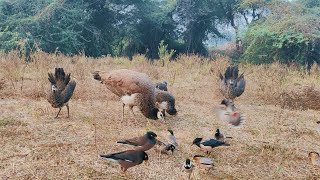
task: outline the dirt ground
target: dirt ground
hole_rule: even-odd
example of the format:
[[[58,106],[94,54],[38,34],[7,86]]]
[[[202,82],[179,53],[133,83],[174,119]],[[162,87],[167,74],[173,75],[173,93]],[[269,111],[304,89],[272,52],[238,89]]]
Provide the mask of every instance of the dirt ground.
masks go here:
[[[0,91],[0,179],[178,179],[187,179],[187,174],[181,170],[184,160],[196,154],[206,155],[195,146],[191,146],[193,139],[197,137],[214,136],[215,129],[219,128],[227,136],[234,137],[227,142],[232,146],[216,148],[209,156],[214,159],[214,168],[208,172],[201,172],[195,169],[192,175],[193,179],[320,179],[320,169],[312,166],[308,158],[308,152],[313,151],[320,151],[320,135],[316,130],[316,123],[320,118],[320,112],[312,110],[305,111],[284,109],[271,103],[267,103],[266,98],[260,98],[254,84],[255,73],[247,74],[247,88],[244,94],[235,101],[236,105],[246,116],[246,123],[241,128],[233,128],[218,120],[214,112],[214,107],[223,99],[217,89],[216,72],[220,67],[215,64],[193,64],[186,60],[182,63],[174,63],[167,67],[146,64],[139,61],[128,64],[121,60],[114,60],[110,63],[104,63],[109,60],[78,60],[82,63],[73,63],[73,59],[67,57],[63,63],[57,60],[50,61],[44,65],[28,65],[22,74],[24,83],[21,79],[16,80],[6,71],[8,58],[2,62],[0,77],[5,82]],[[121,121],[122,105],[118,98],[97,81],[93,80],[90,73],[94,70],[106,70],[128,68],[147,73],[155,81],[168,80],[170,92],[175,95],[178,114],[174,116],[168,116],[165,124],[144,118],[138,109],[134,109],[138,123],[134,124],[134,119],[129,110],[125,108],[125,121]],[[114,162],[97,158],[98,154],[109,153],[126,150],[129,146],[117,144],[117,140],[143,135],[147,130],[151,130],[158,134],[160,140],[165,138],[169,127],[175,132],[180,148],[172,155],[161,155],[153,149],[148,151],[150,166],[143,164],[129,169],[126,177],[120,176],[120,166]],[[54,118],[58,110],[51,107],[43,94],[49,84],[46,73],[51,72],[55,66],[62,66],[72,73],[73,77],[77,82],[76,92],[70,102],[70,118],[66,118],[68,112],[64,106],[59,119]],[[23,63],[19,63],[13,67],[23,68]],[[242,66],[241,71],[247,68]]]

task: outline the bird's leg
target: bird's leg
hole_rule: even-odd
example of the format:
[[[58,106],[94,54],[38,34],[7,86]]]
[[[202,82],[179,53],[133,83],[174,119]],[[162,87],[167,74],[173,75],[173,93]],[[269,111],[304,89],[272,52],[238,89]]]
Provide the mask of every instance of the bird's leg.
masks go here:
[[[127,177],[126,172],[126,168],[122,167],[121,168],[121,174],[120,175],[124,177]]]
[[[125,104],[123,102],[122,113],[122,123],[124,120],[124,110]]]
[[[131,106],[129,107],[131,112],[133,115],[133,116],[135,123],[133,124],[137,124],[137,120],[135,114],[133,110],[133,106]]]
[[[68,117],[69,119],[69,107],[67,103],[66,105],[68,113],[67,119]]]
[[[58,116],[61,110],[61,107],[60,107],[58,112],[55,118],[58,118]]]

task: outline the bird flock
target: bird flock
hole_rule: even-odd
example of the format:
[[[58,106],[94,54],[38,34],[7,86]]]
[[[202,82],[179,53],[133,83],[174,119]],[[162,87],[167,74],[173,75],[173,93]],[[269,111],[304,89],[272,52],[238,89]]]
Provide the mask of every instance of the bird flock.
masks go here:
[[[175,107],[175,97],[168,90],[168,83],[165,81],[154,84],[147,74],[125,69],[119,69],[106,72],[100,71],[93,72],[93,78],[106,86],[107,89],[119,97],[122,104],[122,121],[124,121],[124,110],[126,105],[129,108],[136,122],[135,114],[132,107],[137,106],[144,117],[164,123],[166,114],[176,116],[178,112]],[[178,143],[173,131],[168,128],[168,135],[166,140],[158,140],[156,132],[148,131],[142,136],[117,141],[117,143],[122,144],[127,147],[127,150],[110,154],[98,155],[99,158],[110,159],[119,162],[121,169],[121,174],[124,176],[128,168],[141,164],[144,162],[148,163],[149,155],[145,152],[153,148],[158,152],[162,154],[172,155],[178,148]],[[243,72],[239,77],[239,71],[237,66],[228,66],[223,75],[219,74],[220,91],[224,98],[219,105],[215,107],[217,118],[233,127],[241,127],[245,122],[245,116],[235,107],[234,99],[242,95],[245,89],[246,83]],[[53,108],[59,108],[56,118],[58,117],[63,106],[67,107],[69,118],[69,107],[68,103],[76,87],[76,82],[70,78],[70,73],[66,74],[63,68],[55,68],[55,74],[48,73],[48,79],[50,83],[49,89],[47,95],[47,99]],[[208,155],[212,152],[214,148],[223,146],[224,148],[231,145],[225,141],[230,137],[225,136],[221,133],[220,129],[216,129],[215,137],[196,137],[191,144],[196,146]],[[214,162],[212,158],[201,155],[196,155],[186,159],[182,167],[190,179],[194,167],[206,171],[212,169]],[[319,154],[316,152],[310,152],[309,154],[312,164],[320,166]]]

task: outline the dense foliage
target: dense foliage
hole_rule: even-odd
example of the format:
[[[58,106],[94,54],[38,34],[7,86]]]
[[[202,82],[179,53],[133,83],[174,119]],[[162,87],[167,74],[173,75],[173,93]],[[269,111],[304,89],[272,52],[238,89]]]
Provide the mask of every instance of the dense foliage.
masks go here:
[[[277,60],[285,63],[292,62],[304,63],[314,61],[319,62],[319,28],[320,4],[319,0],[298,0],[294,1],[278,0],[145,0],[97,0],[93,1],[77,0],[0,0],[0,51],[8,52],[14,50],[19,50],[28,60],[31,52],[39,49],[49,53],[59,52],[71,55],[81,53],[95,57],[110,54],[114,56],[127,56],[131,59],[134,54],[143,54],[152,59],[162,57],[159,46],[166,47],[171,57],[181,53],[193,53],[203,55],[209,55],[205,43],[208,38],[226,38],[224,28],[234,31],[235,37],[235,58],[241,58],[247,62],[258,63],[267,63]]]
[[[320,63],[320,29],[319,2],[310,8],[307,6],[303,6],[302,4],[312,4],[319,1],[312,0],[314,1],[301,1],[301,4],[296,2],[288,5],[288,4],[279,1],[274,3],[272,7],[270,7],[271,13],[263,19],[251,24],[245,36],[245,44],[243,57],[246,61],[259,64],[264,63],[270,63],[274,61],[279,61],[283,63],[295,63],[304,64],[309,66],[314,62]]]

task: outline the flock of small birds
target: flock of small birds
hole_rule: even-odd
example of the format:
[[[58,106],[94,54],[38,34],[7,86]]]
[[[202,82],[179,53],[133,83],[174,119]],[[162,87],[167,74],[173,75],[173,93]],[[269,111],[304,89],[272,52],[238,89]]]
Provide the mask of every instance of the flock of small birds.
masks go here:
[[[120,69],[107,72],[97,71],[93,73],[93,78],[106,86],[106,88],[119,97],[122,104],[122,121],[124,121],[124,107],[128,106],[134,117],[133,107],[137,106],[142,114],[148,119],[159,120],[164,124],[166,113],[175,116],[178,112],[175,107],[175,98],[168,90],[168,83],[165,81],[154,84],[150,78],[146,74],[126,69]],[[120,164],[121,170],[121,174],[125,175],[127,169],[145,162],[147,163],[149,159],[147,151],[153,148],[160,153],[169,155],[174,153],[178,148],[177,140],[172,130],[168,128],[168,136],[165,142],[157,139],[157,134],[151,131],[146,132],[143,136],[118,141],[117,143],[129,145],[132,149],[110,154],[100,155],[97,157],[109,159],[116,161]],[[217,118],[233,127],[241,127],[245,122],[245,116],[236,107],[234,103],[234,99],[240,96],[244,92],[246,83],[243,72],[240,76],[239,71],[237,66],[228,66],[223,76],[220,72],[219,78],[220,80],[220,90],[224,98],[220,104],[216,106],[215,110]],[[56,118],[58,117],[63,106],[67,107],[69,118],[69,108],[68,103],[76,87],[76,82],[70,78],[70,73],[66,74],[63,68],[55,68],[55,74],[48,73],[48,79],[51,84],[47,94],[47,101],[55,108],[59,108]],[[198,137],[193,140],[192,144],[198,147],[208,155],[212,152],[214,148],[222,146],[231,146],[225,140],[233,137],[226,137],[221,133],[220,129],[216,129],[215,137]],[[207,171],[214,166],[212,158],[201,155],[194,155],[191,159],[187,158],[183,165],[183,170],[189,174],[189,179],[194,168]],[[320,166],[319,152],[309,152],[309,158],[314,166]],[[320,132],[320,120],[319,125],[318,129]]]

